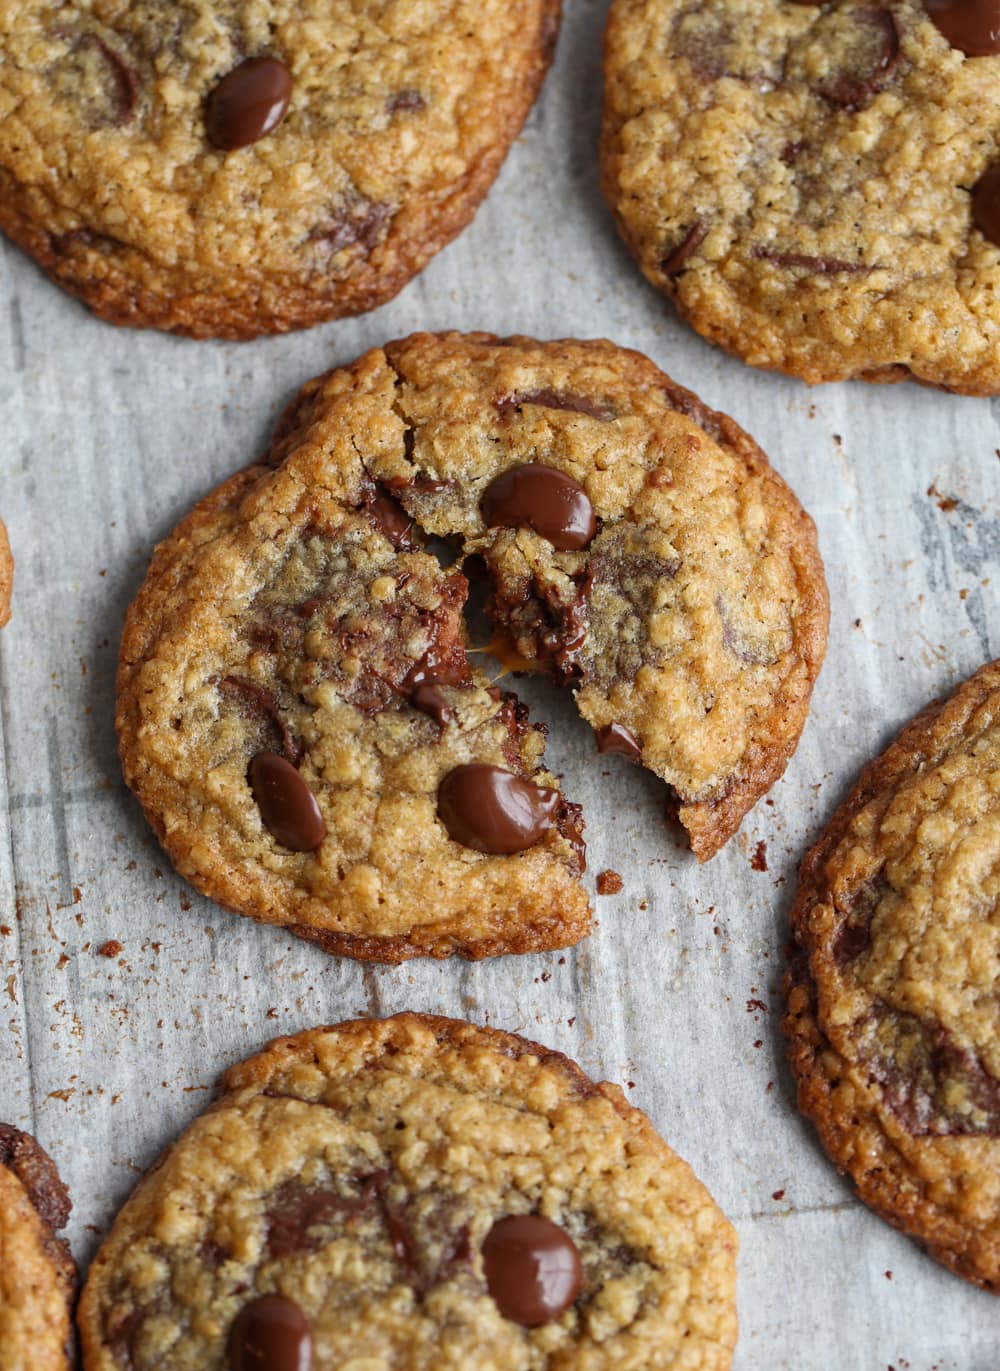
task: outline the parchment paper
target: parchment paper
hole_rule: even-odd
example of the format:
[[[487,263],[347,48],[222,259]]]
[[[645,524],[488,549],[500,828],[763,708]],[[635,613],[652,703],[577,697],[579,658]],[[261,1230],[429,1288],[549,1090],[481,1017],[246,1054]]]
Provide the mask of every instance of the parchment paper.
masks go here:
[[[777,1025],[786,922],[798,860],[859,769],[911,715],[999,650],[996,579],[1000,573],[1000,413],[998,402],[951,397],[910,385],[809,387],[746,368],[699,341],[645,283],[621,246],[596,188],[603,0],[569,0],[556,64],[526,129],[472,227],[394,302],[369,316],[251,345],[200,343],[103,326],[51,284],[7,242],[0,249],[0,502],[17,558],[13,623],[0,634],[0,959],[0,1117],[35,1132],[55,1156],[73,1195],[72,1245],[84,1264],[141,1171],[209,1099],[220,1070],[275,1035],[359,1014],[418,1008],[521,1031],[571,1055],[592,1075],[617,1081],[706,1182],[741,1234],[739,1371],[997,1371],[1000,1303],[947,1273],[855,1201],[796,1112]],[[521,690],[551,724],[549,759],[587,816],[588,882],[609,867],[624,878],[620,895],[596,898],[599,929],[573,953],[367,970],[215,908],[175,875],[120,778],[113,727],[113,676],[123,612],[141,581],[152,547],[208,489],[261,451],[274,418],[302,380],[393,336],[449,327],[612,339],[639,350],[747,427],[818,522],[833,606],[829,653],[803,740],[785,776],[719,857],[701,868],[662,825],[662,786],[621,759],[597,757],[590,733],[554,689],[533,681]]]

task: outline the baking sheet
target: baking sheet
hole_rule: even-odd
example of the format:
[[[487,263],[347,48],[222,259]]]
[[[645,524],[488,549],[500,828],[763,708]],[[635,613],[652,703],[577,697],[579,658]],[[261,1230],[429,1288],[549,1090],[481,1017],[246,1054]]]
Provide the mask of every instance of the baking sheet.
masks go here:
[[[55,288],[10,244],[0,243],[0,503],[17,559],[14,618],[0,636],[0,960],[0,1117],[34,1132],[56,1158],[76,1204],[69,1235],[84,1264],[140,1173],[208,1099],[220,1070],[275,1035],[350,1016],[409,1008],[464,1017],[527,1034],[569,1054],[593,1075],[617,1081],[704,1180],[740,1232],[740,1371],[996,1371],[1000,1304],[951,1276],[861,1206],[822,1156],[811,1129],[796,1114],[778,1028],[782,950],[797,861],[858,770],[914,712],[1000,650],[1000,413],[998,402],[951,397],[912,386],[819,388],[749,370],[699,341],[644,282],[619,243],[596,186],[603,2],[569,0],[556,65],[528,125],[474,224],[393,302],[369,316],[251,345],[199,343],[103,326]],[[489,961],[365,969],[217,909],[175,876],[119,776],[113,725],[114,666],[124,609],[140,584],[152,547],[205,491],[260,452],[278,412],[303,379],[413,329],[453,327],[558,336],[607,336],[642,351],[756,436],[818,523],[832,599],[831,645],[804,737],[785,776],[720,856],[703,868],[663,828],[661,785],[619,759],[596,756],[590,732],[551,687],[531,681],[520,691],[552,725],[548,757],[586,813],[590,883],[608,867],[622,875],[621,894],[596,898],[598,930],[575,951]]]

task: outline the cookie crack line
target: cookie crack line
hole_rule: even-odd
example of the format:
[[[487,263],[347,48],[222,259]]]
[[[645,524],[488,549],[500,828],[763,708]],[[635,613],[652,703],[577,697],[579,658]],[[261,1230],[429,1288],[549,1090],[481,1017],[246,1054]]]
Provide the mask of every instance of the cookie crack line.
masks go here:
[[[570,689],[600,753],[616,752],[656,773],[699,861],[713,856],[782,771],[796,745],[825,648],[828,600],[812,522],[748,435],[675,384],[646,358],[608,343],[499,338],[486,334],[413,334],[307,383],[279,420],[271,456],[207,497],[162,545],[127,617],[119,671],[118,726],[124,772],[182,874],[221,903],[346,955],[391,961],[417,955],[473,957],[572,945],[589,930],[582,814],[543,765],[544,729],[476,663],[464,615],[480,572],[495,633],[489,647],[507,668],[542,670]],[[450,544],[456,560],[442,566],[432,540]]]

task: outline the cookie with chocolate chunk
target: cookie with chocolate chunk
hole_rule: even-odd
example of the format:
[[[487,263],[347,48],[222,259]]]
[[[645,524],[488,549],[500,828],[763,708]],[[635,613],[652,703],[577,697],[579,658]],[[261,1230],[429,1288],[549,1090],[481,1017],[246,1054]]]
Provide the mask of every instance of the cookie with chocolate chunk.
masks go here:
[[[364,0],[322,0],[305,8],[294,0],[191,0],[169,5],[150,0],[114,5],[67,5],[59,0],[0,0],[0,226],[58,282],[109,321],[208,337],[242,338],[284,331],[371,309],[391,298],[471,220],[533,103],[552,55],[559,22],[559,0],[439,0],[421,5]]]
[[[119,673],[118,725],[124,774],[181,874],[222,904],[310,939],[339,954],[391,961],[418,954],[477,956],[571,945],[588,931],[580,813],[542,768],[543,737],[513,696],[503,694],[467,650],[465,564],[484,563],[501,653],[570,687],[602,750],[624,752],[660,775],[698,858],[711,857],[783,770],[798,740],[825,645],[828,600],[812,522],[750,438],[727,417],[712,413],[640,355],[606,343],[424,333],[379,349],[306,385],[279,425],[269,459],[224,483],[160,547],[126,620]],[[450,549],[447,567],[424,544],[428,534]]]
[[[1000,387],[1000,120],[994,96],[1000,74],[1000,28],[995,5],[942,0],[833,0],[613,0],[605,40],[605,104],[601,154],[603,190],[625,240],[650,282],[674,300],[680,315],[704,336],[752,364],[817,382],[853,378],[890,382],[908,377],[963,394],[996,394]]]
[[[413,1371],[526,1371],[546,1364],[661,1371],[680,1365],[726,1371],[735,1341],[735,1235],[704,1187],[614,1085],[593,1083],[567,1058],[513,1035],[437,1017],[404,1013],[385,1021],[355,1021],[278,1040],[225,1075],[223,1097],[173,1144],[127,1202],[92,1264],[81,1302],[80,1319],[85,1371],[276,1367],[405,1366]]]
[[[4,1371],[69,1371],[73,1357],[71,1313],[77,1275],[67,1245],[54,1234],[68,1222],[71,1203],[53,1162],[33,1137],[11,1126],[0,1123],[0,1364]]]
[[[10,619],[13,582],[14,562],[5,525],[0,519],[0,627],[4,626]]]
[[[931,705],[911,722],[884,754],[869,766],[804,863],[792,918],[792,951],[786,978],[785,1028],[802,1111],[813,1120],[831,1160],[851,1176],[862,1199],[888,1221],[920,1240],[934,1257],[968,1280],[1000,1294],[1000,916],[1000,662],[983,667],[948,699]]]

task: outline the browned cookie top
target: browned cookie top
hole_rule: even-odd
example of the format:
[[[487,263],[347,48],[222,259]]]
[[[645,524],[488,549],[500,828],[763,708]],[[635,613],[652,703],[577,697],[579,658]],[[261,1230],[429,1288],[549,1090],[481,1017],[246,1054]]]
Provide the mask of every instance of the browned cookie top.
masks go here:
[[[797,741],[825,644],[826,594],[811,521],[750,439],[728,419],[708,412],[645,358],[607,343],[553,342],[456,335],[414,335],[308,384],[280,426],[270,460],[223,485],[163,543],[128,618],[122,647],[118,719],[125,774],[179,869],[204,891],[240,911],[291,927],[341,953],[396,958],[422,952],[474,955],[570,944],[587,930],[578,815],[540,768],[543,738],[466,653],[464,558],[484,561],[499,635],[524,665],[550,669],[569,686],[603,749],[624,750],[665,779],[698,857],[711,856],[783,769]],[[443,568],[422,542],[434,534],[460,563]]]
[[[68,1371],[72,1350],[71,1307],[75,1282],[75,1269],[65,1244],[55,1237],[54,1230],[65,1226],[72,1206],[53,1162],[32,1137],[8,1125],[0,1124],[0,1367],[5,1371]]]
[[[1000,764],[1000,663],[983,667],[946,702],[932,705],[870,766],[803,865],[800,889],[792,915],[794,951],[786,981],[786,1031],[802,1109],[813,1119],[833,1160],[852,1175],[863,1200],[927,1244],[933,1255],[970,1280],[1000,1292]]]
[[[706,1190],[614,1086],[591,1083],[571,1061],[521,1038],[441,1018],[408,1014],[384,1021],[358,1021],[282,1039],[226,1074],[223,1099],[184,1133],[129,1199],[91,1267],[79,1314],[86,1371],[249,1371],[269,1347],[268,1366],[330,1371],[356,1366],[390,1371],[540,1371],[586,1366],[593,1371],[726,1371],[735,1341],[735,1235]]]
[[[757,366],[776,368],[815,382],[850,377],[893,381],[908,376],[964,393],[991,394],[1000,390],[1000,179],[1000,118],[995,99],[1000,63],[995,5],[961,0],[840,0],[814,4],[781,0],[613,0],[606,38],[606,96],[602,160],[605,193],[628,243],[651,282],[674,298],[681,313],[701,333]]]
[[[551,55],[558,24],[559,0],[186,0],[168,5],[155,0],[0,0],[0,226],[104,318],[205,336],[243,337],[285,330],[372,308],[390,297],[469,221],[534,100]]]
[[[0,519],[0,627],[4,626],[10,619],[13,582],[14,562],[5,525]]]

